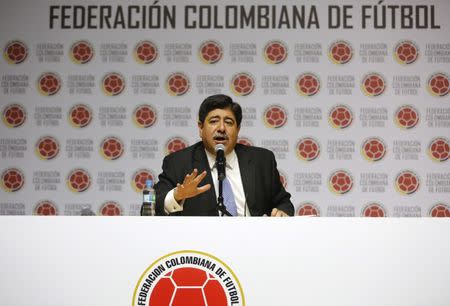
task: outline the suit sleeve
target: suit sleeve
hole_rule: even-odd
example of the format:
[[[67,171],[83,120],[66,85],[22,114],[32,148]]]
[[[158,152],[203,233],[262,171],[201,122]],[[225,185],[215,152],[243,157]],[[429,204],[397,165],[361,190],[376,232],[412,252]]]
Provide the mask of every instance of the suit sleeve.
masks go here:
[[[162,168],[162,172],[158,178],[158,182],[155,186],[156,196],[156,215],[161,216],[167,215],[164,209],[164,203],[167,193],[171,190],[176,187],[177,183],[177,177],[175,171],[175,166],[173,160],[170,155],[164,158]]]
[[[272,173],[271,177],[273,189],[272,198],[273,207],[283,211],[290,216],[294,216],[294,207],[290,199],[291,195],[285,189],[280,180],[280,175],[277,169],[277,165],[276,160],[274,154],[270,151],[271,159],[271,173]]]

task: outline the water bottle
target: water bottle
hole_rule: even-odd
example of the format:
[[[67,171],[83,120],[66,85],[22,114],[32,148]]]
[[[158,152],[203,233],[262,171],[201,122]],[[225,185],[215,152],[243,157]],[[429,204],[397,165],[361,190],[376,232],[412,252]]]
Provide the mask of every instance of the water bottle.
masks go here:
[[[149,179],[147,180],[146,181],[146,185],[144,189],[143,190],[143,202],[141,208],[141,216],[154,216],[155,214],[155,191],[153,187],[153,181]]]

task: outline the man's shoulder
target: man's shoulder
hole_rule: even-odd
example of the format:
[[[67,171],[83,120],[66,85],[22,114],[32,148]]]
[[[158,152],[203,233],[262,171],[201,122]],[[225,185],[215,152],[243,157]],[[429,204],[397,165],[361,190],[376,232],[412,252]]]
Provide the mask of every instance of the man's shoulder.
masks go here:
[[[170,160],[176,159],[180,159],[192,156],[193,153],[202,148],[202,143],[200,142],[198,142],[194,144],[182,149],[175,152],[173,152],[166,156],[165,159]]]
[[[261,147],[253,146],[249,146],[240,144],[236,144],[235,151],[236,149],[237,154],[247,154],[253,156],[266,156],[268,157],[273,156],[273,152],[265,148]]]

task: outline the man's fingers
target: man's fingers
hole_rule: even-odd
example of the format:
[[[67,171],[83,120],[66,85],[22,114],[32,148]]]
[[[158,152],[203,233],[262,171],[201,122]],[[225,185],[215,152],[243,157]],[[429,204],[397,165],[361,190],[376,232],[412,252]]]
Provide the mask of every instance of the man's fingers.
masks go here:
[[[203,171],[200,175],[197,176],[194,180],[197,185],[204,179],[207,173],[205,172],[207,171]]]
[[[198,188],[197,187],[198,194],[208,191],[211,187],[211,184],[207,184],[203,186],[202,186]]]
[[[271,217],[288,217],[288,215],[283,211],[276,208],[274,208],[271,212]]]
[[[278,209],[277,208],[273,208],[273,210],[271,212],[271,217],[275,217],[277,215]]]

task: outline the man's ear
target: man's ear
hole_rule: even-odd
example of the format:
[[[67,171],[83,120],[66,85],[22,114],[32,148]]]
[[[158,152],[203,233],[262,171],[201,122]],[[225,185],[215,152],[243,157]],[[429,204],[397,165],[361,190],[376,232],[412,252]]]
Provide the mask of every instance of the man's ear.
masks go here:
[[[202,134],[201,136],[202,132],[203,124],[199,119],[197,123],[198,125],[199,133],[199,137],[202,138]]]

